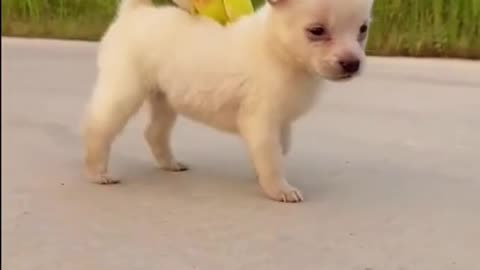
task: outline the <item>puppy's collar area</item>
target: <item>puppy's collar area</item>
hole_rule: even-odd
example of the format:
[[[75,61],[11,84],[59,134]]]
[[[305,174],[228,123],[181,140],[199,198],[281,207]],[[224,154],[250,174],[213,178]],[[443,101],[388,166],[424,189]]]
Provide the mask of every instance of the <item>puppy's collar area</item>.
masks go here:
[[[191,0],[191,8],[190,13],[195,15],[207,17],[214,20],[223,25],[226,25],[234,22],[243,16],[250,15],[254,13],[254,8],[251,0]]]

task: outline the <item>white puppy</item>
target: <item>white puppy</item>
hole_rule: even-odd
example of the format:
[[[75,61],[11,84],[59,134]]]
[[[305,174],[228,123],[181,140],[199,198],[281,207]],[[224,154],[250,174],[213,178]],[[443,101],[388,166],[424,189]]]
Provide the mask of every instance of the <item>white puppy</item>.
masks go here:
[[[107,170],[110,148],[115,137],[146,100],[150,108],[151,120],[145,132],[145,136],[160,167],[172,171],[186,170],[185,166],[176,161],[170,147],[170,135],[177,113],[220,130],[241,135],[247,145],[261,186],[266,195],[272,199],[287,202],[298,202],[303,200],[300,191],[288,183],[284,176],[282,165],[282,154],[286,154],[289,148],[291,123],[311,108],[323,79],[340,80],[349,78],[357,74],[364,58],[364,45],[366,40],[372,0],[271,0],[254,15],[246,17],[226,27],[221,26],[208,19],[192,16],[183,10],[173,7],[154,7],[150,0],[124,0],[121,4],[118,15],[101,42],[98,61],[99,76],[88,111],[85,133],[86,163],[87,173],[93,181],[104,184],[118,183],[117,179],[108,174]]]

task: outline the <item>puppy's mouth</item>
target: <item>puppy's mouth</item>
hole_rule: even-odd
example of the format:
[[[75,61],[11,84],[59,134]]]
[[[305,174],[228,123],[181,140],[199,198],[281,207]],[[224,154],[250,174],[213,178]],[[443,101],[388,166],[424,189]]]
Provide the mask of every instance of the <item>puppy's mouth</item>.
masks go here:
[[[347,80],[352,78],[356,75],[355,74],[347,73],[345,74],[340,75],[338,80]]]
[[[333,81],[346,81],[352,79],[357,74],[347,73],[343,73],[334,75],[326,76],[326,79]]]
[[[360,74],[360,71],[352,72],[345,72],[337,69],[331,68],[318,68],[317,70],[316,68],[316,73],[325,79],[332,81],[338,81],[338,82],[351,80],[352,79]]]

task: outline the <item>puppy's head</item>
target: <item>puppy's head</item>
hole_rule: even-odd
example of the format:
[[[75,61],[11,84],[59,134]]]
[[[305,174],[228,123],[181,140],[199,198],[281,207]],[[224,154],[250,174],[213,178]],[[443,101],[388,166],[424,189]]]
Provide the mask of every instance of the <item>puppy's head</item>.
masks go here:
[[[276,46],[286,55],[309,71],[331,80],[340,80],[349,78],[356,75],[360,70],[365,57],[364,50],[368,32],[371,8],[374,0],[267,0],[270,7],[269,28],[275,39]]]

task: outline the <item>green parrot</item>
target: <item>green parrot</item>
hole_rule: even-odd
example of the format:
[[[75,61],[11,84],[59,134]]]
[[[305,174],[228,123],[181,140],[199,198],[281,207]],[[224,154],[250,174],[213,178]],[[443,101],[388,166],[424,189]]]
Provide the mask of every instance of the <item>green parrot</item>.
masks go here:
[[[243,16],[251,14],[255,11],[251,0],[174,0],[175,3],[180,7],[194,14],[208,17],[218,22],[223,25],[233,22]]]

